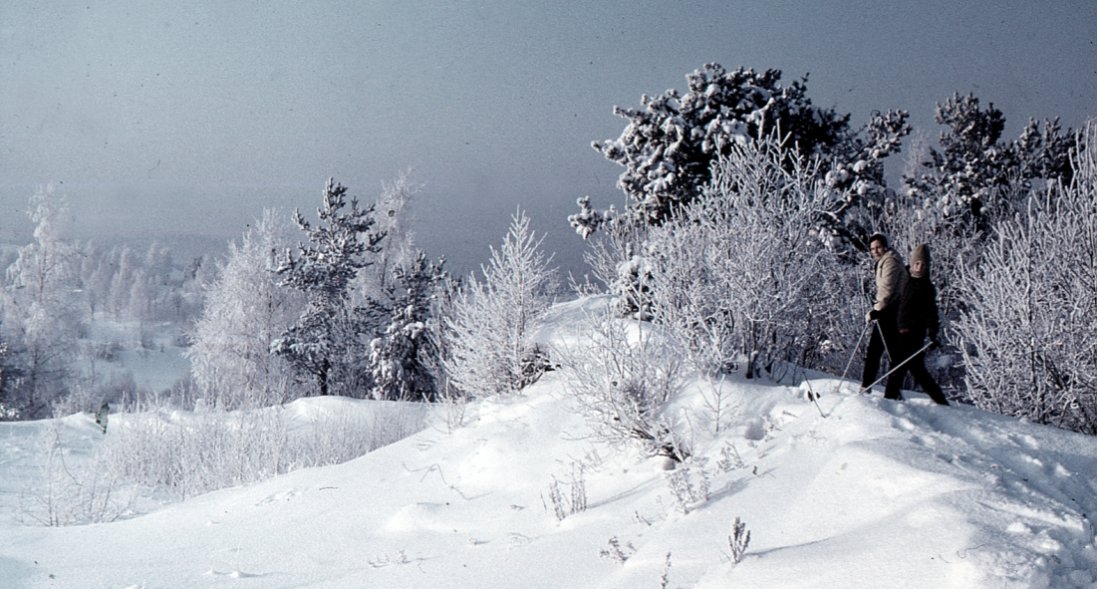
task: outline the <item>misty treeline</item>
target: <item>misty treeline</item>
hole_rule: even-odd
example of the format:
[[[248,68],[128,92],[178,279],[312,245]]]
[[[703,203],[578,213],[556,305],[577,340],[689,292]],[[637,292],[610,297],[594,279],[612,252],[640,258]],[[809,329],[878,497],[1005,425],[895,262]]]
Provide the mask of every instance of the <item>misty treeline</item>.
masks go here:
[[[50,185],[40,187],[29,199],[27,213],[34,226],[32,241],[24,246],[0,249],[0,267],[5,268],[0,296],[0,419],[44,417],[55,410],[62,412],[96,407],[104,398],[133,400],[137,391],[132,375],[117,364],[124,353],[145,354],[163,343],[156,340],[166,325],[183,325],[202,308],[202,284],[209,279],[211,268],[203,257],[177,261],[169,249],[156,241],[141,249],[126,244],[102,245],[94,241],[79,242],[69,237],[74,220],[65,198]]]
[[[169,395],[183,407],[225,410],[283,404],[300,396],[321,395],[446,404],[519,391],[549,369],[567,370],[575,398],[607,438],[637,442],[680,461],[690,454],[673,403],[689,374],[715,382],[730,374],[790,381],[810,368],[840,375],[850,361],[861,364],[859,342],[873,279],[866,243],[870,234],[883,231],[903,258],[920,242],[931,246],[945,345],[928,363],[954,400],[1097,435],[1097,274],[1097,132],[1092,124],[1076,132],[1051,121],[1029,121],[1017,138],[1004,137],[1005,114],[972,95],[949,97],[935,108],[941,132],[935,141],[913,133],[905,111],[875,112],[863,127],[854,127],[850,115],[814,106],[808,95],[806,78],[784,85],[779,71],[729,70],[711,63],[687,76],[687,90],[642,97],[640,107],[614,109],[627,122],[619,138],[594,142],[595,150],[624,168],[617,183],[625,198],[621,207],[597,211],[585,197],[569,221],[586,242],[591,278],[578,291],[610,294],[607,314],[591,317],[590,339],[572,350],[545,350],[535,342],[557,277],[522,211],[479,272],[456,278],[416,248],[408,214],[418,188],[405,174],[384,185],[378,197],[364,204],[332,179],[324,188],[315,214],[263,211],[217,263],[174,261],[168,251],[102,250],[63,238],[63,203],[47,190],[32,197],[33,242],[6,255],[0,403],[8,416],[39,417],[52,405],[89,410],[121,393],[89,377],[88,366],[112,352],[81,329],[107,319],[137,327],[168,321],[183,326],[191,372]],[[708,409],[716,415],[727,408],[714,386]],[[894,168],[906,145],[902,173],[888,173],[884,163]]]

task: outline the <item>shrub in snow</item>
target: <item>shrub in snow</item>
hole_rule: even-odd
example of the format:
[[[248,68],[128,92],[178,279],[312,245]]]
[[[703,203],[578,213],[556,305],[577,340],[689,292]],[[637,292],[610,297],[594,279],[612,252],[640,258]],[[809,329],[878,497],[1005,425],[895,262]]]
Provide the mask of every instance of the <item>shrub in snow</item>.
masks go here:
[[[598,437],[612,444],[638,443],[649,453],[668,457],[679,462],[688,457],[689,451],[678,434],[678,418],[669,411],[670,403],[678,397],[684,386],[683,364],[677,349],[663,338],[654,336],[655,327],[643,322],[619,319],[608,308],[605,315],[591,317],[590,340],[578,343],[561,351],[561,368],[568,373],[567,385]]]
[[[805,364],[818,362],[824,340],[848,340],[850,299],[857,306],[850,284],[850,270],[824,244],[817,229],[820,218],[839,200],[819,177],[817,164],[795,157],[774,139],[732,145],[714,166],[712,184],[675,219],[651,231],[647,247],[652,272],[651,293],[654,317],[677,336],[698,368],[708,375],[734,370],[744,358],[747,378],[766,372],[773,374],[783,361]]]
[[[350,285],[360,269],[374,263],[365,256],[378,253],[384,233],[372,232],[374,207],[359,208],[357,198],[347,199],[347,189],[330,178],[323,193],[322,206],[318,209],[319,225],[313,226],[297,211],[293,220],[307,236],[309,242],[299,245],[297,255],[287,252],[276,271],[282,278],[281,284],[304,293],[307,300],[305,309],[297,321],[272,343],[271,350],[287,359],[296,371],[315,379],[319,394],[327,395],[335,391],[354,393],[360,377],[360,365],[365,356],[363,334],[370,334],[370,328],[350,306]]]
[[[670,585],[669,575],[671,567],[671,552],[667,552],[665,556],[663,568],[660,578],[660,583],[659,585],[660,589],[669,589]]]
[[[750,531],[746,527],[745,523],[741,522],[739,517],[736,517],[732,525],[732,532],[728,537],[731,561],[736,565],[741,562],[749,545],[751,537]]]
[[[1091,123],[1079,134],[1073,162],[1075,174],[1070,185],[1058,183],[1031,195],[1026,209],[1010,220],[999,223],[978,266],[960,276],[959,289],[968,305],[954,326],[962,341],[968,395],[977,406],[1097,436],[1097,324],[1093,320],[1097,313],[1097,249],[1097,124]]]
[[[605,548],[600,551],[600,557],[610,560],[619,564],[623,564],[636,552],[636,548],[629,542],[622,546],[619,539],[615,536],[611,536],[608,541],[608,548]]]
[[[677,507],[681,513],[687,514],[697,507],[707,502],[710,496],[711,481],[705,468],[706,460],[699,458],[693,457],[665,475]]]
[[[106,522],[113,521],[132,512],[134,501],[133,489],[126,489],[118,472],[113,469],[103,454],[97,453],[87,464],[75,465],[66,462],[66,451],[55,423],[43,435],[42,462],[40,466],[40,476],[20,497],[21,516],[28,522],[48,526],[64,526]]]
[[[421,430],[424,415],[417,406],[395,404],[380,406],[369,416],[341,413],[331,416],[318,416],[305,428],[295,428],[283,406],[228,412],[188,412],[157,409],[115,418],[105,439],[107,457],[113,469],[126,480],[143,485],[166,488],[186,497],[221,488],[257,481],[300,468],[328,465],[347,461]]]
[[[587,507],[586,483],[584,469],[582,463],[573,463],[569,482],[562,482],[554,476],[548,490],[548,503],[542,499],[547,511],[551,503],[552,511],[557,521],[562,521],[568,516],[585,511]],[[568,494],[564,493],[562,486],[568,487]]]
[[[289,391],[286,385],[291,373],[285,358],[269,353],[273,342],[291,326],[304,308],[304,298],[300,291],[282,287],[273,273],[276,253],[284,249],[290,238],[290,228],[277,211],[266,210],[254,226],[245,232],[239,244],[231,243],[226,261],[220,266],[219,275],[207,288],[204,307],[190,334],[192,344],[184,353],[191,363],[191,373],[207,406],[231,410],[242,407],[267,405],[286,401]]]
[[[446,321],[446,343],[448,355],[444,362],[451,384],[467,395],[473,397],[511,393],[529,384],[539,375],[540,355],[530,338],[548,306],[542,294],[554,272],[548,268],[549,260],[540,249],[542,238],[536,237],[529,227],[529,218],[520,210],[513,218],[510,228],[500,249],[491,248],[490,264],[482,269],[483,279],[471,275],[455,298]]]

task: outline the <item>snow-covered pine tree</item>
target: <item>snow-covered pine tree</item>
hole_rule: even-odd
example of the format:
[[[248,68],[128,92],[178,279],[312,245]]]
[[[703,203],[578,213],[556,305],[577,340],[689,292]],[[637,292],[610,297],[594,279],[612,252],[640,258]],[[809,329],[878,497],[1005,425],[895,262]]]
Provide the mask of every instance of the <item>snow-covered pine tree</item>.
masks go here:
[[[470,397],[478,397],[505,394],[519,390],[536,379],[543,368],[544,357],[529,340],[547,307],[543,292],[555,271],[548,267],[551,259],[540,250],[543,237],[538,238],[530,228],[530,219],[520,210],[513,216],[511,225],[500,249],[491,248],[490,264],[481,268],[482,279],[471,274],[453,303],[451,316],[446,318],[447,347],[451,356],[445,360],[445,367],[453,385]]]
[[[958,93],[936,106],[936,123],[946,126],[939,139],[939,148],[931,147],[919,173],[902,177],[905,187],[913,196],[937,209],[953,231],[969,236],[988,233],[995,217],[1009,216],[1015,208],[1024,208],[1024,200],[1035,179],[1069,182],[1072,174],[1069,158],[1072,132],[1062,133],[1057,120],[1044,121],[1043,126],[1031,119],[1017,141],[1002,141],[1006,118],[991,102],[984,110],[973,93],[962,97]]]
[[[281,212],[267,209],[243,235],[239,243],[230,243],[227,257],[217,277],[206,289],[205,305],[190,334],[192,344],[185,352],[191,363],[191,373],[208,406],[226,409],[274,404],[288,400],[286,386],[290,376],[289,367],[284,358],[270,353],[271,344],[299,317],[305,304],[302,292],[280,286],[274,272],[277,254],[291,241],[291,228]]]
[[[424,253],[420,251],[413,262],[393,268],[393,277],[386,283],[386,300],[391,301],[385,309],[376,309],[388,317],[388,323],[383,332],[370,343],[370,367],[372,375],[372,398],[388,400],[433,401],[438,397],[435,368],[440,364],[440,353],[436,344],[439,318],[434,316],[435,297],[447,277],[443,267],[444,261],[429,263]]]
[[[967,304],[955,327],[962,341],[968,394],[976,406],[1097,436],[1097,324],[1093,319],[1097,314],[1097,123],[1092,122],[1078,135],[1073,155],[1073,178],[1070,184],[1060,182],[1030,194],[1026,209],[998,225],[977,268],[962,274],[958,287]]]
[[[568,218],[573,227],[585,238],[608,220],[642,226],[658,226],[675,215],[676,211],[698,197],[711,178],[711,164],[733,146],[777,132],[789,147],[789,156],[825,156],[836,165],[831,180],[839,191],[856,185],[857,191],[844,191],[848,197],[865,197],[882,189],[883,177],[882,159],[898,150],[903,136],[910,132],[906,112],[875,113],[862,134],[851,132],[848,116],[814,106],[807,95],[807,76],[788,85],[781,84],[781,71],[772,69],[761,72],[746,68],[730,71],[712,62],[686,76],[688,88],[684,94],[673,88],[656,97],[642,96],[640,109],[615,107],[613,113],[629,121],[619,137],[591,144],[608,159],[624,167],[617,184],[629,200],[622,214],[600,213],[591,208],[588,200],[580,199],[581,212]],[[834,218],[820,218],[838,232],[845,222],[841,217],[856,201],[833,210]]]
[[[281,284],[302,292],[307,300],[306,307],[297,322],[272,343],[271,351],[285,357],[297,371],[315,378],[319,395],[328,395],[334,390],[353,388],[358,380],[364,355],[362,336],[368,335],[359,315],[351,309],[349,286],[359,271],[374,262],[366,257],[377,253],[384,233],[372,231],[374,223],[374,206],[360,208],[356,197],[347,199],[347,189],[330,178],[323,192],[322,206],[318,208],[319,225],[313,226],[297,211],[294,215],[294,223],[307,235],[308,243],[299,244],[296,256],[287,250],[276,271],[282,278]]]

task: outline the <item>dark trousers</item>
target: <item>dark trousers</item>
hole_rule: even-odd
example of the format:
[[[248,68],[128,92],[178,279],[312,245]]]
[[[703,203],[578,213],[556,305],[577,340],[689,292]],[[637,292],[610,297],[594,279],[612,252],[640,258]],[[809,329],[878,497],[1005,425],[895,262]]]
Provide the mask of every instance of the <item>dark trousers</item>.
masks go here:
[[[872,328],[872,332],[868,345],[864,365],[861,383],[862,389],[870,386],[877,378],[880,366],[881,357],[886,353],[890,354],[889,363],[893,365],[898,362],[898,332],[894,316],[886,315],[880,317]]]
[[[924,352],[919,352],[923,345],[924,337],[921,333],[904,333],[898,335],[898,351],[892,350],[895,365],[914,355],[911,359],[890,374],[887,380],[885,391],[885,398],[894,399],[901,399],[900,391],[904,378],[909,371],[914,380],[930,397],[935,403],[948,406],[948,402],[939,386],[934,380],[924,365]]]

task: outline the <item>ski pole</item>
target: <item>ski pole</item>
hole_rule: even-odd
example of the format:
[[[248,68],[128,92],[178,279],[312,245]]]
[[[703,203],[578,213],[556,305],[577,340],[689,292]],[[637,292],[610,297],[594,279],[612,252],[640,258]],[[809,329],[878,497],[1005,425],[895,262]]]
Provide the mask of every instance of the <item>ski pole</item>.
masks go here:
[[[878,320],[874,319],[872,321],[877,328],[880,336],[883,347],[890,363],[894,360],[894,359],[890,352],[887,339],[880,324]]]
[[[871,322],[876,324],[881,338],[881,342],[887,355],[889,362],[894,361],[892,356],[882,329],[879,325],[878,320],[872,318]],[[871,298],[866,292],[865,297],[870,312],[875,308]]]
[[[871,384],[865,388],[870,388],[878,384],[898,369],[932,346],[933,342],[931,342],[925,345],[898,364],[891,368],[886,373]]]
[[[844,370],[837,386],[836,391],[841,387],[841,383],[845,381],[848,371],[851,366],[853,360],[856,355],[865,336],[871,327],[872,326],[866,324],[865,328],[863,329]]]

